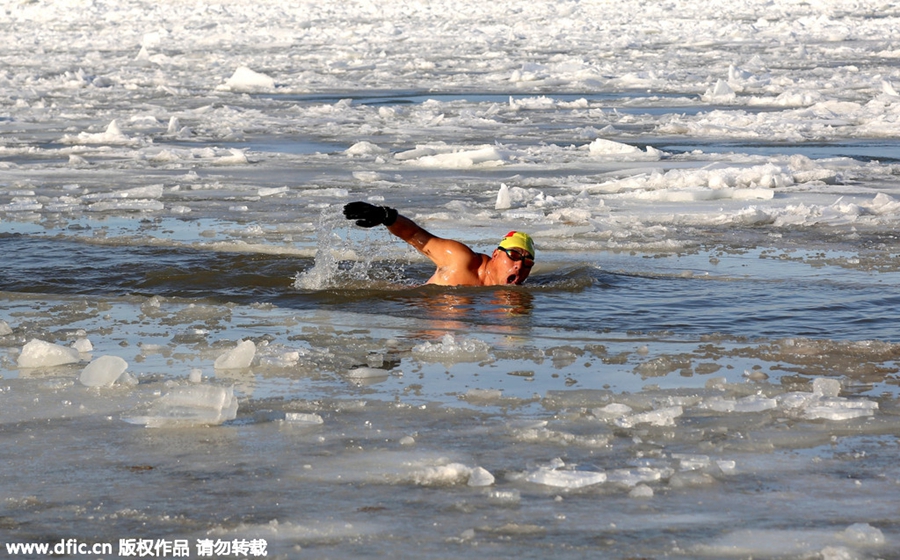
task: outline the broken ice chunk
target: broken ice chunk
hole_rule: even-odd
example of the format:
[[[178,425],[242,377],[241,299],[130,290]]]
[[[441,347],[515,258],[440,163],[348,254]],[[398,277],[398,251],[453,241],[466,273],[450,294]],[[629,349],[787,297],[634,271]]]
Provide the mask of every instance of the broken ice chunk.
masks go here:
[[[80,353],[75,349],[62,346],[37,339],[33,339],[25,344],[17,361],[19,367],[26,368],[49,367],[80,362]]]
[[[770,398],[759,395],[748,395],[748,396],[736,399],[731,399],[719,396],[715,396],[708,399],[702,406],[711,410],[719,412],[737,412],[741,413],[758,412],[774,409],[778,407],[778,402],[775,398]]]
[[[89,363],[80,374],[79,381],[86,386],[93,387],[110,386],[118,380],[128,367],[127,363],[123,358],[116,356],[102,356]]]
[[[791,414],[808,419],[821,419],[838,421],[868,416],[873,416],[878,408],[878,402],[866,400],[851,400],[838,396],[841,390],[840,380],[824,378],[815,378],[813,382],[813,389],[812,393],[798,392],[791,392],[779,395],[777,399],[781,407]]]
[[[501,184],[497,196],[495,204],[495,210],[503,210],[511,208],[511,197],[508,186],[505,184]]]
[[[287,412],[285,415],[284,422],[296,425],[316,425],[323,424],[324,420],[319,414],[311,413]]]
[[[804,417],[808,419],[845,420],[868,416],[873,416],[878,408],[878,403],[873,401],[864,400],[858,401],[851,401],[840,398],[829,398],[822,399],[813,405],[806,408],[804,412]]]
[[[629,487],[633,487],[641,483],[655,482],[671,476],[675,471],[670,467],[662,467],[658,468],[648,467],[634,467],[636,468],[615,469],[608,472],[607,477],[608,482],[619,485]]]
[[[601,472],[557,470],[542,468],[530,473],[526,476],[526,480],[533,483],[554,487],[572,489],[576,489],[605,482],[607,478],[606,474]]]
[[[682,470],[694,470],[703,469],[709,467],[711,463],[710,458],[705,455],[699,455],[681,454],[676,453],[671,456],[672,458],[678,461],[679,468]]]
[[[347,371],[346,376],[350,379],[362,382],[366,380],[383,380],[389,376],[389,372],[386,370],[372,367],[360,366]]]
[[[224,353],[217,358],[214,363],[215,369],[242,369],[250,366],[256,353],[256,346],[254,342],[250,340],[244,340],[234,348]]]
[[[447,334],[442,337],[441,341],[436,343],[424,342],[412,348],[412,354],[418,359],[425,362],[453,363],[462,362],[475,362],[487,359],[489,355],[490,347],[486,342],[477,339],[461,337],[457,339],[451,334]]]
[[[467,485],[473,487],[478,487],[491,486],[495,481],[495,477],[488,471],[482,467],[475,467],[471,472],[468,479]]]
[[[630,406],[619,403],[612,403],[605,406],[592,409],[593,415],[599,419],[607,420],[611,420],[625,416],[631,413],[633,410]]]
[[[803,409],[805,408],[818,399],[818,397],[812,393],[798,392],[790,392],[779,395],[776,398],[782,408],[786,410],[799,409]]]
[[[525,480],[533,483],[562,488],[575,489],[606,482],[608,476],[603,472],[582,471],[574,470],[562,470],[565,466],[564,461],[559,458],[555,458],[546,466],[539,467],[538,469],[529,473],[525,476]]]
[[[437,486],[452,485],[460,483],[469,479],[472,469],[460,463],[451,463],[444,465],[430,466],[413,473],[413,480],[416,484],[424,486]]]
[[[813,379],[813,394],[823,397],[837,397],[839,394],[841,389],[841,385],[840,381],[836,379],[820,378]]]
[[[76,340],[72,345],[72,347],[82,353],[87,353],[93,351],[93,346],[89,339],[82,337]]]
[[[128,422],[149,427],[187,426],[196,425],[217,425],[236,417],[238,403],[231,387],[227,388],[205,385],[193,385],[176,388],[156,400],[151,406],[148,415],[125,418]]]
[[[490,389],[473,388],[468,390],[462,398],[470,402],[473,402],[485,404],[498,401],[502,398],[502,390]]]
[[[654,492],[652,488],[644,484],[639,484],[632,489],[629,493],[629,497],[637,499],[642,499],[651,498],[654,496]]]
[[[615,421],[616,425],[623,428],[631,428],[639,424],[650,424],[654,426],[674,426],[676,417],[677,418],[683,415],[683,409],[680,405],[671,407],[665,407],[620,418]]]
[[[870,546],[878,546],[885,543],[885,537],[881,530],[866,523],[855,523],[842,532],[838,534],[838,537],[845,542],[857,545]]]

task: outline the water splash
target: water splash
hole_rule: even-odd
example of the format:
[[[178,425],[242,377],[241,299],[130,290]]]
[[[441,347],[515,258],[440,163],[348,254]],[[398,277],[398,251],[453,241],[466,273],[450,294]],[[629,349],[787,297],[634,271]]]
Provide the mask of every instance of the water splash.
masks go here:
[[[322,210],[317,223],[317,245],[312,268],[295,274],[293,288],[308,290],[324,290],[336,288],[365,289],[376,289],[408,287],[413,283],[404,278],[403,269],[394,258],[386,259],[390,254],[389,250],[381,248],[385,245],[382,239],[372,239],[381,235],[390,235],[378,230],[361,230],[348,225],[340,205],[332,205]],[[341,232],[346,232],[346,237],[342,237]]]

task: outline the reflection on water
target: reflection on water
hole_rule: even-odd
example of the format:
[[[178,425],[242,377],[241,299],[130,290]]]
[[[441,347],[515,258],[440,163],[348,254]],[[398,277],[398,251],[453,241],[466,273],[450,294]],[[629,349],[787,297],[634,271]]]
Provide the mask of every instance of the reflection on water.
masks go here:
[[[426,338],[439,338],[448,332],[468,332],[480,325],[491,325],[494,332],[517,332],[529,323],[534,307],[535,296],[527,289],[519,288],[471,288],[449,289],[441,287],[429,286],[419,291],[413,300],[408,300],[406,305],[417,308],[417,316],[426,320],[430,327]]]

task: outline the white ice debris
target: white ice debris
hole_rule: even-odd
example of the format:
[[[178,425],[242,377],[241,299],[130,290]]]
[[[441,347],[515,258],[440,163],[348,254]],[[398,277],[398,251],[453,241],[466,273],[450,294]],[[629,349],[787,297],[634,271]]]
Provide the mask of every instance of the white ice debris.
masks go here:
[[[166,135],[177,135],[181,129],[180,120],[175,116],[171,116],[168,123]]]
[[[72,347],[81,353],[90,353],[93,349],[93,345],[90,340],[84,337],[80,337],[72,345]]]
[[[710,103],[725,103],[734,101],[736,98],[736,93],[729,84],[725,80],[719,79],[714,86],[708,89],[701,98],[704,101]]]
[[[611,470],[607,474],[607,481],[614,484],[631,488],[641,484],[656,482],[669,477],[675,472],[673,468],[668,466],[662,467],[641,467]]]
[[[88,364],[81,373],[79,377],[80,383],[86,386],[93,387],[109,386],[116,382],[122,375],[127,370],[128,364],[122,357],[106,355],[97,358]]]
[[[220,165],[240,165],[247,164],[249,161],[243,149],[230,148],[227,155],[222,155],[214,158],[213,163]]]
[[[815,378],[812,385],[814,395],[820,397],[838,397],[841,389],[841,384],[839,380],[827,378]]]
[[[621,428],[631,428],[643,424],[658,426],[674,426],[675,419],[683,415],[685,407],[722,413],[760,413],[768,411],[796,418],[810,419],[843,420],[874,415],[879,406],[877,402],[865,399],[848,399],[839,396],[841,385],[840,380],[825,378],[815,378],[811,392],[786,392],[773,397],[757,394],[735,397],[716,395],[668,402],[669,406],[659,406],[651,410],[636,412],[627,404],[614,402],[591,410],[593,416],[602,421],[611,423]]]
[[[349,369],[345,375],[350,379],[363,380],[387,377],[389,374],[388,370],[364,366]]]
[[[82,132],[75,136],[65,135],[59,142],[66,144],[100,144],[123,145],[131,145],[139,143],[139,141],[129,137],[123,133],[119,126],[118,122],[114,118],[107,126],[104,132],[96,133]]]
[[[794,184],[798,174],[787,167],[766,164],[749,167],[726,167],[710,169],[674,169],[663,172],[655,171],[651,173],[634,175],[623,179],[614,179],[595,185],[588,186],[585,192],[619,193],[643,202],[688,202],[730,199],[735,200],[767,200],[775,197],[772,189],[786,187]],[[754,216],[758,209],[747,209],[754,212],[742,217],[740,213],[730,218],[753,222],[771,220],[773,216]],[[797,213],[792,211],[787,217]]]
[[[720,459],[715,462],[716,465],[723,474],[733,474],[735,471],[737,465],[736,461],[732,460],[724,459]]]
[[[489,357],[490,346],[485,342],[477,339],[461,337],[457,338],[450,334],[445,334],[439,342],[424,342],[412,348],[412,355],[420,361],[429,362],[449,363],[466,362],[474,362],[484,360]]]
[[[858,545],[873,546],[881,545],[885,543],[885,537],[881,530],[866,523],[857,523],[850,526],[841,533],[838,534],[838,538],[850,544]]]
[[[319,414],[311,413],[286,412],[284,422],[294,425],[319,425],[324,423],[323,419]]]
[[[658,161],[664,154],[661,150],[648,146],[645,153],[639,147],[598,137],[587,146],[589,153],[593,156],[600,156],[607,159],[613,159],[617,160],[621,159],[647,161]]]
[[[74,154],[70,154],[68,160],[68,165],[71,167],[84,167],[89,165],[89,162],[84,157]]]
[[[706,400],[703,407],[718,412],[759,412],[774,409],[778,407],[777,399],[764,397],[759,395],[750,395],[736,399],[732,399],[715,396]]]
[[[597,419],[612,420],[629,415],[633,410],[629,405],[618,403],[612,403],[602,407],[593,409],[592,412]]]
[[[562,459],[556,457],[549,465],[540,467],[526,474],[525,479],[530,482],[547,486],[570,489],[576,489],[606,482],[608,476],[603,472],[572,470],[565,469],[566,465]]]
[[[164,192],[162,184],[143,186],[107,192],[99,192],[86,194],[81,198],[86,201],[90,201],[110,199],[153,199],[160,198]]]
[[[426,486],[435,486],[454,485],[468,482],[472,471],[470,467],[460,463],[450,463],[445,465],[429,466],[414,472],[412,477],[414,482],[419,485]]]
[[[370,156],[388,154],[388,150],[368,141],[362,141],[356,143],[343,152],[349,156]]]
[[[478,487],[482,487],[491,486],[495,481],[495,477],[487,470],[479,466],[472,469],[467,482],[467,486]]]
[[[51,343],[37,339],[33,339],[25,344],[17,360],[18,366],[22,368],[29,368],[50,367],[80,362],[81,358],[78,350]]]
[[[634,146],[602,138],[597,138],[588,145],[589,152],[593,155],[631,155],[641,153],[640,149]]]
[[[502,183],[498,191],[495,204],[495,210],[503,210],[511,208],[511,198],[509,188],[505,183]]]
[[[873,416],[878,408],[878,402],[865,400],[853,401],[841,398],[825,398],[820,400],[815,404],[806,408],[803,413],[803,417],[809,419],[820,419],[837,421],[870,416]]]
[[[671,407],[665,407],[645,412],[622,416],[614,420],[615,424],[622,428],[630,428],[640,424],[649,424],[655,426],[673,426],[675,423],[675,419],[683,415],[683,407],[679,406],[673,406]]]
[[[526,480],[533,483],[547,486],[571,489],[575,489],[602,483],[606,481],[606,474],[601,472],[582,471],[572,470],[539,469],[530,473],[526,476]]]
[[[217,425],[235,418],[238,410],[238,402],[231,387],[225,388],[208,385],[189,385],[175,388],[152,403],[147,414],[125,418],[127,422],[148,427],[185,426],[198,425]]]
[[[677,454],[672,454],[672,458],[677,461],[679,470],[694,470],[706,468],[710,466],[711,462],[710,458],[705,455]]]
[[[494,146],[483,146],[470,149],[455,150],[449,147],[422,147],[397,154],[394,159],[429,168],[452,169],[468,169],[476,166],[485,167],[502,166],[509,155]]]
[[[289,192],[289,187],[285,186],[281,186],[283,187],[259,188],[257,192],[259,197],[267,197],[282,194]]]
[[[643,499],[652,498],[654,495],[654,490],[650,487],[644,484],[639,484],[632,489],[629,493],[629,497],[636,499]]]
[[[838,396],[842,387],[839,380],[824,378],[818,378],[813,381],[813,389],[812,393],[800,392],[788,392],[776,397],[780,407],[791,415],[813,420],[820,419],[837,421],[869,416],[873,416],[879,407],[877,402],[865,399],[852,400]]]
[[[12,329],[6,321],[0,320],[0,336],[6,336],[13,333]]]
[[[869,558],[871,554],[863,554],[865,548],[876,548],[884,545],[886,540],[881,530],[866,523],[856,523],[842,531],[805,529],[737,529],[696,547],[697,552],[704,557],[801,557],[806,558],[813,557],[831,560],[845,560],[861,558]]]
[[[164,209],[164,204],[158,200],[163,194],[163,185],[150,185],[149,186],[106,192],[89,193],[82,196],[81,200],[88,203],[87,209],[92,212],[119,211],[158,211]]]
[[[275,80],[269,76],[255,71],[245,66],[242,66],[237,68],[229,79],[221,86],[218,89],[244,93],[269,92],[275,90]]]
[[[256,354],[256,346],[254,342],[250,340],[244,340],[234,348],[224,353],[217,358],[214,363],[215,369],[242,369],[250,366]]]

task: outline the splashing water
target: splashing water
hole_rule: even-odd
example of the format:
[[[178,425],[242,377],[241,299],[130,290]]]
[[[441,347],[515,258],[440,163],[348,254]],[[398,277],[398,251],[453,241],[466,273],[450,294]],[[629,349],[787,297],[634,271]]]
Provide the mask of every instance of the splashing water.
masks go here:
[[[409,287],[413,282],[404,278],[403,269],[396,258],[391,257],[377,266],[375,261],[390,251],[372,250],[383,243],[371,239],[380,234],[366,229],[362,238],[357,238],[354,227],[347,228],[347,222],[343,217],[340,205],[332,205],[322,210],[317,225],[317,243],[313,266],[309,269],[296,274],[293,286],[297,289],[312,290],[322,290],[338,288],[353,288],[358,289],[394,287]],[[338,231],[346,228],[347,238],[342,237]]]

